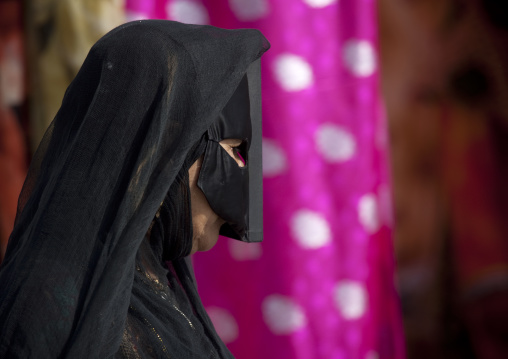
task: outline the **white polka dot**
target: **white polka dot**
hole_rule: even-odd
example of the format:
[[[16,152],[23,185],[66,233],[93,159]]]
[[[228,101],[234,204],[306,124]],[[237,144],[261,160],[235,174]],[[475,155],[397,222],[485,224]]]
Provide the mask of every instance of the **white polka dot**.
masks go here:
[[[327,123],[320,126],[317,130],[315,138],[317,149],[327,162],[341,162],[346,161],[352,158],[356,151],[356,141],[352,134],[342,127],[334,124]]]
[[[242,261],[259,259],[262,254],[262,248],[260,243],[247,243],[231,239],[233,240],[229,240],[228,245],[229,251],[231,255],[235,260]]]
[[[274,141],[269,139],[263,138],[262,146],[263,176],[268,177],[272,177],[280,174],[285,171],[287,167],[287,163],[286,156],[282,148]]]
[[[263,316],[266,323],[270,329],[274,334],[290,334],[306,326],[307,320],[304,312],[301,307],[290,298],[280,295],[271,295],[264,300],[262,306]]]
[[[344,44],[343,51],[343,57],[346,67],[355,75],[359,77],[364,77],[372,75],[377,68],[375,51],[370,42],[362,40],[349,40]]]
[[[293,238],[298,242],[300,246],[306,249],[315,249],[323,247],[330,243],[331,239],[331,231],[328,222],[318,213],[307,210],[300,210],[294,214],[291,220],[291,230]]]
[[[367,232],[367,233],[372,234],[378,231],[380,227],[379,213],[377,200],[374,194],[366,194],[360,198],[358,205],[358,214],[359,220],[362,225]]]
[[[366,354],[365,359],[379,359],[379,354],[375,351],[372,350],[370,351]]]
[[[225,343],[229,343],[234,341],[238,336],[238,326],[233,316],[226,310],[221,308],[215,307],[207,307],[206,310],[219,336]]]
[[[274,70],[277,81],[285,91],[299,91],[310,87],[313,83],[313,72],[311,66],[305,59],[299,56],[291,54],[282,54],[277,57],[274,63]]]
[[[205,7],[200,3],[192,1],[182,0],[178,0],[167,4],[166,11],[168,18],[184,23],[193,24],[209,24],[209,18],[208,13]]]
[[[149,17],[148,15],[142,12],[138,12],[127,10],[126,10],[125,14],[127,22],[128,21],[132,21],[148,19]]]
[[[362,283],[350,280],[342,280],[337,283],[334,289],[334,298],[335,304],[344,319],[351,320],[360,318],[365,313],[367,305],[367,298],[366,291]]]
[[[268,15],[269,11],[269,4],[267,0],[229,0],[230,6],[232,10],[235,14],[238,19],[242,21],[251,21],[259,19],[264,17]]]
[[[337,0],[304,0],[305,3],[311,7],[316,8],[322,8],[328,6],[337,2]]]

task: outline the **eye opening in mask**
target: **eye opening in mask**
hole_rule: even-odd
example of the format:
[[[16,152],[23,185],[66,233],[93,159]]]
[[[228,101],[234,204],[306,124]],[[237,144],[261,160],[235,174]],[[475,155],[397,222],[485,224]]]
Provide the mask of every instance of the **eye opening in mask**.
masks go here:
[[[247,141],[243,141],[239,139],[224,139],[218,143],[221,145],[221,146],[228,154],[237,163],[239,167],[245,167],[247,164]]]

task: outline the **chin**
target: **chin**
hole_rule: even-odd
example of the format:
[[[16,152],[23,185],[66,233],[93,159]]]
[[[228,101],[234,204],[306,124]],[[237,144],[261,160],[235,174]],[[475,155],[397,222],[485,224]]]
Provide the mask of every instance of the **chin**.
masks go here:
[[[207,251],[213,248],[216,244],[218,240],[219,234],[217,230],[217,233],[211,234],[205,235],[207,236],[201,237],[198,241],[198,251]]]
[[[192,254],[198,251],[202,252],[207,251],[213,248],[216,244],[218,240],[220,227],[215,228],[211,228],[199,231],[197,235],[196,234],[197,231],[195,229],[195,235],[193,239],[193,247],[191,253]]]

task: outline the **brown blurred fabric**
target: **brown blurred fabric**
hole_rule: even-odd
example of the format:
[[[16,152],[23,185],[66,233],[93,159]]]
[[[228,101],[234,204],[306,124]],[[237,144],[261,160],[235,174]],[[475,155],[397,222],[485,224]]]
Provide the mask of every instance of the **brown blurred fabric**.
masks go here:
[[[23,46],[21,0],[5,0],[0,3],[0,264],[3,257],[9,236],[13,228],[17,205],[17,200],[23,184],[27,168],[26,141],[21,124],[23,120],[20,116],[25,113],[24,108],[26,103],[24,55]]]
[[[31,142],[32,151],[35,151],[43,135],[60,107],[65,90],[77,73],[87,54],[92,45],[108,31],[124,22],[124,0],[76,0],[70,1],[48,0],[28,1],[26,14],[29,45],[31,100],[30,106]]]
[[[494,0],[380,0],[382,84],[390,125],[396,217],[396,248],[398,261],[400,294],[403,304],[408,358],[508,358],[508,208],[508,3]]]

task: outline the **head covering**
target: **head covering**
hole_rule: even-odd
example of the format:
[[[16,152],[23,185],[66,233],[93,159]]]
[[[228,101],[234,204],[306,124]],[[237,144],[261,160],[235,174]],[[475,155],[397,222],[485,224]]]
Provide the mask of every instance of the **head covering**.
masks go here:
[[[219,116],[252,64],[270,47],[258,30],[231,30],[159,20],[129,22],[111,31],[93,46],[81,69],[67,90],[61,107],[35,155],[19,200],[17,220],[0,273],[0,356],[92,358],[127,357],[227,357],[231,355],[217,336],[201,304],[189,268],[179,254],[163,267],[173,243],[185,243],[192,239],[188,176],[188,169],[207,147],[206,133]],[[159,208],[158,218],[164,217],[171,230],[161,229],[162,221],[156,220],[149,236],[144,238]]]

